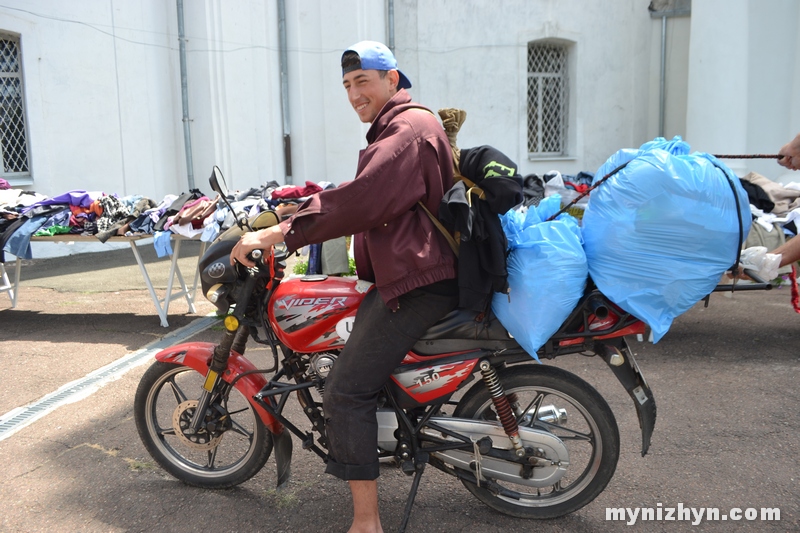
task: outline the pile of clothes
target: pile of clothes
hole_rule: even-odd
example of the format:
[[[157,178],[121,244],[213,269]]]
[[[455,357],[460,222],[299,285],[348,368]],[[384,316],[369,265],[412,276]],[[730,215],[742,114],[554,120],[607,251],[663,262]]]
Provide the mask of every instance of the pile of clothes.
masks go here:
[[[5,180],[0,184],[0,262],[5,261],[5,252],[20,258],[32,259],[30,240],[32,236],[51,236],[61,234],[93,236],[103,243],[115,236],[133,236],[152,235],[159,258],[171,254],[170,237],[175,234],[211,242],[223,231],[235,224],[235,217],[219,197],[210,198],[197,189],[178,195],[168,194],[159,203],[140,195],[125,196],[80,190],[74,190],[51,198],[35,192],[11,188]],[[262,211],[296,205],[312,194],[332,185],[326,182],[319,185],[309,182],[302,186],[280,186],[274,180],[260,187],[230,194],[228,199],[236,211],[252,216]]]
[[[784,243],[786,239],[792,238],[797,235],[797,222],[800,218],[800,183],[780,184],[753,171],[741,178],[741,183],[748,195],[750,208],[754,223],[748,236],[744,248],[763,245],[768,250],[772,250]],[[779,270],[780,275],[788,272],[792,269],[788,265]]]

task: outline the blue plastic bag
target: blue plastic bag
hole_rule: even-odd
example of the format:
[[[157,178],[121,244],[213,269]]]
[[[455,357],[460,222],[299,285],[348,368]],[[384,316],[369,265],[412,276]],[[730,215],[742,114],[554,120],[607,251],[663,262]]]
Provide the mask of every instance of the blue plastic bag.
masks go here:
[[[648,324],[652,328],[654,342],[659,341],[668,330],[673,320],[711,292],[738,257],[742,239],[748,235],[751,222],[748,197],[734,174],[711,155],[700,153],[689,154],[689,145],[676,136],[671,142],[659,137],[637,150],[619,150],[596,173],[595,180],[599,180],[624,162],[629,164],[593,191],[583,219],[582,231],[590,274],[598,289],[616,304]]]
[[[492,310],[503,325],[524,349],[538,361],[537,351],[560,327],[575,307],[584,292],[588,269],[577,220],[569,215],[563,214],[553,221],[545,221],[560,209],[560,196],[554,195],[543,200],[538,207],[532,205],[525,214],[513,210],[500,217],[502,225],[508,239],[510,252],[507,260],[509,295],[497,293],[492,298]]]

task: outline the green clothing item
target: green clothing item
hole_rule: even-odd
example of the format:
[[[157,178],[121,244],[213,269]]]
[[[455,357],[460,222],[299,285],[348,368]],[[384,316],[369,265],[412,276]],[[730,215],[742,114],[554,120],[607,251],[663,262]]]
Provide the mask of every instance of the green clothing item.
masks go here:
[[[70,226],[54,225],[34,232],[34,236],[53,236],[53,235],[69,233],[72,229]]]

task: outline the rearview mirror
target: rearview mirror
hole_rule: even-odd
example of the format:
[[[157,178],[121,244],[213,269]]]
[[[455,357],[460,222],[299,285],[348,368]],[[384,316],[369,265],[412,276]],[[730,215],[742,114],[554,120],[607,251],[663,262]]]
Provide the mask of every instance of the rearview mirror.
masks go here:
[[[213,191],[217,193],[225,204],[235,216],[237,226],[242,229],[246,228],[250,231],[252,231],[244,213],[236,212],[230,202],[228,196],[228,192],[227,185],[220,169],[216,166],[214,166],[211,175],[209,179],[209,183]]]
[[[213,191],[221,195],[222,197],[227,199],[228,192],[224,177],[219,168],[220,167],[214,166],[209,181],[211,187]]]

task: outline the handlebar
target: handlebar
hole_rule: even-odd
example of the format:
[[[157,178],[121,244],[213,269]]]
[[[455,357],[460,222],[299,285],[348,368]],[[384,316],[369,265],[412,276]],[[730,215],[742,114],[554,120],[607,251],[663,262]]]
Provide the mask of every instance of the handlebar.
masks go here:
[[[281,245],[272,246],[272,254],[273,258],[270,262],[270,254],[266,254],[264,250],[258,249],[253,250],[246,256],[255,263],[255,267],[258,271],[265,272],[271,271],[269,262],[280,263],[284,263],[288,257],[289,254],[285,246]]]

